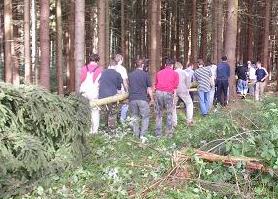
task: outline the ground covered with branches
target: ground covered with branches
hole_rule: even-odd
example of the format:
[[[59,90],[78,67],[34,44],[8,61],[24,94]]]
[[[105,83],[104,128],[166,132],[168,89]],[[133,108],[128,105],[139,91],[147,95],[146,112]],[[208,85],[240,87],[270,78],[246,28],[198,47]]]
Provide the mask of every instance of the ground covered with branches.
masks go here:
[[[71,167],[64,173],[59,172],[46,176],[33,186],[33,190],[26,194],[14,198],[278,198],[277,174],[278,160],[277,148],[278,144],[278,99],[269,97],[263,103],[255,103],[252,99],[231,103],[228,108],[223,109],[218,107],[206,118],[196,115],[195,126],[186,128],[184,115],[181,111],[179,117],[180,121],[173,138],[162,137],[158,139],[153,136],[154,128],[152,123],[147,142],[143,144],[131,134],[130,129],[126,126],[119,126],[116,134],[107,134],[103,133],[88,137],[89,150],[88,154],[79,166]],[[269,170],[252,170],[247,167],[244,161],[239,161],[235,164],[229,165],[219,162],[208,162],[196,154],[196,149],[225,156],[230,155],[238,157],[246,156],[255,158]]]

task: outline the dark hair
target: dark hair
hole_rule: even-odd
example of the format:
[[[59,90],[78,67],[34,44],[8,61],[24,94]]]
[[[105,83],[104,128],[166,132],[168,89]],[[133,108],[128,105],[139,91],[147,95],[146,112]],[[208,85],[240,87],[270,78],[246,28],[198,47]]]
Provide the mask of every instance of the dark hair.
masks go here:
[[[204,65],[204,63],[203,59],[199,58],[197,61],[198,65]]]
[[[227,61],[227,56],[222,56],[221,60],[223,61]]]
[[[170,58],[166,58],[165,63],[165,65],[168,65],[166,66],[170,65],[174,65],[175,63],[175,61],[174,60]]]
[[[92,62],[99,62],[100,58],[98,54],[92,54],[90,55],[89,56],[89,61]]]
[[[140,69],[143,65],[144,67],[144,60],[140,58],[138,59],[137,59],[135,63],[137,68],[139,68],[140,66]]]

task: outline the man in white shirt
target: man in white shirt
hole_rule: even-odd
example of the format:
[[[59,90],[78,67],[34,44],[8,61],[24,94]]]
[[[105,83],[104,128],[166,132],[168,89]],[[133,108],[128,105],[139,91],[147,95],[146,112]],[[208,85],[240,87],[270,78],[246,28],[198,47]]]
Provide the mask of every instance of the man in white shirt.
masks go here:
[[[126,68],[122,65],[123,63],[123,56],[119,54],[116,54],[114,60],[115,60],[117,64],[115,68],[115,69],[121,76],[123,80],[123,82],[120,93],[124,93],[128,91],[128,76]],[[128,108],[128,104],[123,104],[121,108],[120,115],[120,121],[123,122],[124,122],[127,116]]]
[[[253,96],[254,96],[255,92],[256,75],[256,70],[254,66],[252,65],[251,61],[249,61],[247,62],[248,68],[248,75],[250,84],[249,85],[249,94]]]

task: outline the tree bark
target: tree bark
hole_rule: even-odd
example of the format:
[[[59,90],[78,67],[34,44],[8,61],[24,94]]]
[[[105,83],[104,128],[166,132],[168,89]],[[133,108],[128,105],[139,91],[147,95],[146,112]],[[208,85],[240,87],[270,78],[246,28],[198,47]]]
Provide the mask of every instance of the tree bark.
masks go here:
[[[84,63],[85,43],[85,0],[75,0],[75,50],[74,54],[75,60],[75,89],[78,93],[79,92],[80,82],[80,75],[81,69],[85,62]]]
[[[124,57],[124,59],[125,61],[127,57],[125,57],[125,46],[126,48],[125,44],[126,40],[125,42],[125,33],[126,35],[125,30],[126,32],[125,27],[125,0],[121,0],[121,52]]]
[[[40,86],[44,87],[45,89],[50,90],[50,47],[49,24],[50,4],[49,0],[40,0],[40,7],[41,11],[40,18],[40,46],[41,54],[40,73],[40,78],[39,82]]]
[[[105,66],[106,62],[106,25],[106,0],[98,0],[98,40],[99,38],[98,45],[98,50],[100,58],[100,64],[101,66]]]
[[[228,1],[228,12],[226,24],[226,28],[227,28],[225,32],[226,33],[225,40],[225,53],[227,56],[229,61],[230,69],[229,88],[230,93],[230,97],[232,98],[236,96],[235,81],[235,75],[236,55],[236,46],[237,26],[238,6],[238,0],[233,0],[235,1]]]
[[[248,36],[247,41],[248,39],[247,43],[248,59],[249,60],[253,60],[254,58],[254,52],[253,54],[254,48],[254,30],[253,26],[254,26],[253,18],[252,13],[253,15],[253,5],[252,0],[248,0],[248,5],[247,3],[248,9],[248,14],[247,18],[248,16],[247,33]]]
[[[70,2],[70,9],[68,17],[69,29],[69,42],[68,40],[69,53],[67,58],[68,66],[67,79],[68,77],[68,87],[69,87],[68,91],[71,92],[75,91],[75,78],[76,80],[75,71],[75,30],[75,2],[76,1],[72,0]],[[79,78],[78,76],[77,78]]]
[[[224,22],[223,5],[224,7],[223,2],[222,0],[218,0],[217,15],[217,32],[217,60],[218,62],[223,55],[223,42]]]
[[[161,0],[157,0],[157,53],[158,51],[156,60],[157,62],[156,68],[158,71],[162,63],[162,44],[161,27]]]
[[[212,62],[215,64],[219,61],[218,56],[218,34],[219,36],[218,29],[218,22],[217,24],[218,18],[218,0],[213,0],[212,5],[212,25],[211,23],[212,29]]]
[[[36,2],[35,0],[31,0],[31,45],[32,43],[31,51],[32,67],[31,76],[32,74],[31,79],[34,84],[38,84],[38,75],[37,58],[37,26],[36,9]]]
[[[265,11],[264,24],[264,28],[263,45],[263,55],[262,64],[269,72],[270,67],[269,66],[269,57],[270,59],[269,52],[269,43],[270,25],[270,12],[271,6],[270,8],[271,0],[266,0],[265,3]]]
[[[201,41],[200,52],[200,56],[203,60],[207,60],[207,28],[208,12],[208,0],[203,0],[202,15],[202,19],[201,36]]]
[[[11,46],[12,40],[12,0],[4,0],[4,32],[5,50],[4,56],[5,58],[5,77],[4,75],[5,82],[10,83],[12,83],[13,66],[12,59],[12,44]]]
[[[198,53],[197,46],[198,39],[197,34],[197,21],[196,17],[197,13],[197,4],[196,0],[192,0],[192,18],[191,35],[191,62],[196,62],[197,60],[197,51]]]
[[[24,0],[24,54],[25,74],[25,82],[26,84],[30,84],[31,82],[31,59],[30,42],[30,0]]]
[[[62,20],[62,9],[61,0],[56,0],[56,29],[57,33],[56,44],[56,63],[57,75],[56,73],[57,81],[57,91],[59,95],[62,95],[63,93],[63,51],[62,53],[63,45],[63,39]]]
[[[4,8],[4,4],[3,2],[0,6],[0,66],[3,67],[4,65],[4,42],[3,44],[4,40],[4,12],[3,14]],[[0,79],[1,80],[3,81],[4,79],[4,75],[2,72]]]
[[[12,29],[12,34],[13,40],[11,44],[12,44],[11,49],[12,54],[13,70],[13,75],[12,80],[14,85],[18,85],[20,84],[19,69],[19,53],[20,49],[19,42],[19,28],[17,24],[13,24]],[[16,5],[14,10],[13,8],[13,20],[18,21],[18,8]]]
[[[160,0],[154,0],[152,1],[151,2],[151,39],[150,58],[150,69],[151,79],[153,80],[155,79],[156,69],[158,66],[157,56],[158,50],[158,39],[157,34],[158,20],[158,14],[157,10],[158,4]]]

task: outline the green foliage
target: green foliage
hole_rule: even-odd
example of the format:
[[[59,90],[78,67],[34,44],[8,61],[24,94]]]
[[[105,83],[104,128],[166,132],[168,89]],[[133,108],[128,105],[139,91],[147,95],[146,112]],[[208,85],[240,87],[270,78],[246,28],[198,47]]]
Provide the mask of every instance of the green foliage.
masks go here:
[[[65,98],[57,96],[36,87],[28,86],[13,87],[12,85],[1,83],[0,88],[0,183],[0,196],[14,194],[20,191],[18,188],[49,173],[58,172],[75,164],[72,163],[80,161],[85,150],[85,139],[86,132],[89,132],[90,122],[90,115],[88,103],[77,97],[71,96]]]

